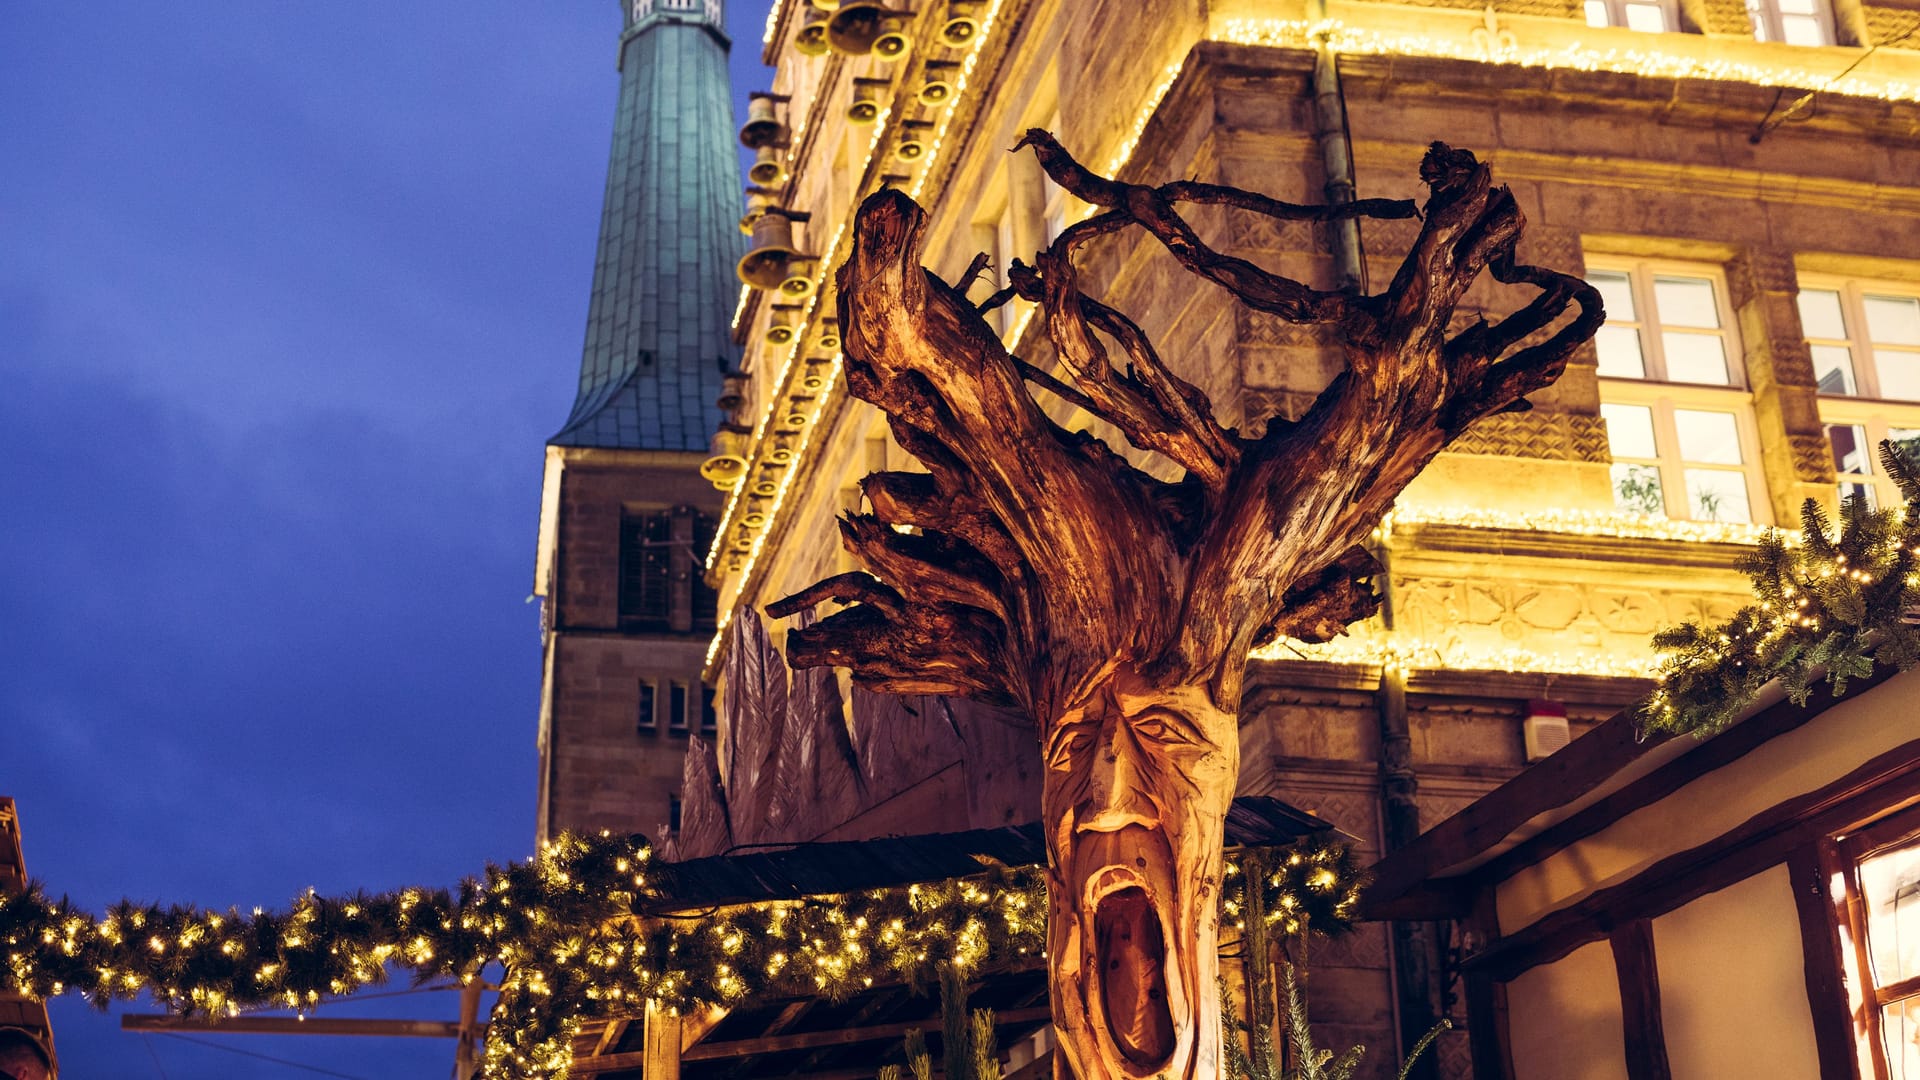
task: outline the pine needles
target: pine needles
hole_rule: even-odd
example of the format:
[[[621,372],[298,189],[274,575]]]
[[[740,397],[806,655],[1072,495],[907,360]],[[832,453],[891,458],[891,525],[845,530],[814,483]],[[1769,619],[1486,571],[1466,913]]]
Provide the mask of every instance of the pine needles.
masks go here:
[[[1793,702],[1805,705],[1816,686],[1826,682],[1835,696],[1844,694],[1850,681],[1870,676],[1878,664],[1905,671],[1920,661],[1920,581],[1915,574],[1915,556],[1920,550],[1920,466],[1889,441],[1881,443],[1880,461],[1903,495],[1903,506],[1875,509],[1860,495],[1843,500],[1837,526],[1813,499],[1804,504],[1799,542],[1791,546],[1782,532],[1770,532],[1740,566],[1752,580],[1757,601],[1715,627],[1692,622],[1660,631],[1653,642],[1664,653],[1660,688],[1641,707],[1637,717],[1643,732],[1713,732],[1723,729],[1751,705],[1767,682],[1778,679]]]

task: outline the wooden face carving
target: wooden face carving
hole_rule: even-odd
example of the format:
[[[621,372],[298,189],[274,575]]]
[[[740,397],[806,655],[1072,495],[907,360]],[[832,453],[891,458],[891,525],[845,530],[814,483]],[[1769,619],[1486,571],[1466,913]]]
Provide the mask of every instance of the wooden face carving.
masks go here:
[[[1130,668],[1121,667],[1074,704],[1045,732],[1044,818],[1048,823],[1051,912],[1049,936],[1055,1016],[1073,1072],[1081,1080],[1215,1075],[1218,1062],[1217,925],[1223,825],[1237,779],[1237,718],[1216,710],[1202,687],[1154,688]]]

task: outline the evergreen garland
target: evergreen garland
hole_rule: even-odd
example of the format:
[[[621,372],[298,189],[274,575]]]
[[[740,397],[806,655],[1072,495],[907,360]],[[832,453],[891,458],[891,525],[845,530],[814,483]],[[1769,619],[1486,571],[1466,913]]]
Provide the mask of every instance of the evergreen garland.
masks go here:
[[[674,915],[674,900],[648,873],[653,850],[644,837],[561,837],[528,862],[493,867],[453,891],[416,888],[343,897],[302,896],[281,912],[210,911],[187,905],[117,903],[100,919],[35,887],[18,896],[0,896],[1,985],[37,999],[77,992],[100,1007],[145,993],[181,1014],[227,1015],[260,1008],[310,1009],[406,970],[416,979],[480,979],[489,964],[500,965],[499,992],[488,1026],[484,1076],[491,1078],[560,1076],[570,1061],[570,1039],[582,1021],[637,1014],[649,999],[676,1009],[740,1005],[754,999],[815,994],[841,1000],[882,979],[928,986],[942,969],[962,972],[1044,952],[1046,905],[1044,876],[1039,867],[1002,869],[944,882]],[[1257,904],[1289,924],[1330,934],[1348,927],[1364,879],[1349,848],[1320,835],[1268,855]],[[1230,919],[1247,904],[1245,878],[1230,861],[1221,900]]]
[[[1814,499],[1804,504],[1799,542],[1790,546],[1783,532],[1770,531],[1739,566],[1753,581],[1757,601],[1715,627],[1692,622],[1658,632],[1653,645],[1665,652],[1658,689],[1638,710],[1642,732],[1713,732],[1723,729],[1753,703],[1763,686],[1777,678],[1795,704],[1806,704],[1815,685],[1826,681],[1838,697],[1852,680],[1869,676],[1877,663],[1905,671],[1920,660],[1920,626],[1913,621],[1920,598],[1914,559],[1920,548],[1920,467],[1891,442],[1882,442],[1879,458],[1904,497],[1904,506],[1874,509],[1859,495],[1842,501],[1838,531]]]

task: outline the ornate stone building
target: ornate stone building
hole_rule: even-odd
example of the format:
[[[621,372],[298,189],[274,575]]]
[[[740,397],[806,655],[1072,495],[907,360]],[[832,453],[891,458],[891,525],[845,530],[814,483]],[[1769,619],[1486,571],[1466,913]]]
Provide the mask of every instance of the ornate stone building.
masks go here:
[[[629,0],[619,41],[619,97],[576,401],[547,447],[534,592],[541,598],[544,653],[540,723],[539,834],[602,829],[653,831],[674,824],[687,736],[713,726],[712,693],[700,683],[701,659],[715,625],[715,598],[699,571],[721,507],[720,494],[698,473],[721,415],[716,403],[741,354],[726,329],[736,296],[732,268],[739,253],[738,186],[720,5],[714,0]]]
[[[1299,202],[1420,195],[1415,166],[1435,138],[1479,152],[1528,216],[1521,259],[1589,277],[1606,296],[1610,323],[1533,410],[1479,423],[1410,488],[1375,538],[1386,602],[1383,616],[1329,647],[1275,646],[1252,670],[1242,708],[1243,793],[1271,793],[1328,818],[1375,854],[1398,847],[1647,690],[1650,634],[1664,623],[1727,614],[1747,591],[1735,565],[1760,526],[1797,521],[1800,502],[1856,489],[1887,497],[1870,445],[1920,436],[1920,52],[1920,16],[1908,6],[1844,0],[1506,0],[1408,5],[1342,0],[924,0],[909,14],[848,0],[832,15],[801,0],[778,0],[767,19],[770,107],[784,134],[762,151],[754,288],[742,292],[731,322],[750,387],[737,418],[750,432],[724,449],[743,479],[722,504],[707,571],[722,617],[703,654],[709,681],[728,667],[729,619],[851,565],[839,551],[832,520],[861,502],[856,480],[873,469],[914,467],[874,412],[844,394],[830,278],[858,200],[885,183],[901,187],[931,210],[931,269],[953,281],[985,250],[997,276],[1087,212],[1046,181],[1029,153],[1006,153],[1026,127],[1047,127],[1088,166],[1142,183],[1196,177]],[[1090,247],[1087,273],[1105,301],[1132,314],[1229,423],[1251,429],[1301,412],[1342,363],[1328,336],[1250,312],[1184,272],[1149,239],[1123,234]],[[1441,1011],[1461,1015],[1452,959],[1474,946],[1442,925],[1373,926],[1313,956],[1314,1016],[1329,1043],[1403,1047]],[[1352,229],[1194,212],[1207,241],[1321,287],[1383,288],[1415,233],[1415,222],[1365,222]],[[718,751],[689,762],[689,783],[736,795],[759,782],[739,771],[740,732],[722,727]],[[951,799],[907,799],[856,831],[922,832],[957,826]],[[1017,301],[993,316],[1015,352],[1043,369],[1052,362],[1046,335]],[[1442,1039],[1439,1074],[1468,1076],[1467,1039]],[[1479,288],[1477,307],[1524,303],[1527,290]],[[841,821],[792,821],[787,839],[828,835]],[[853,721],[850,756],[878,736]]]

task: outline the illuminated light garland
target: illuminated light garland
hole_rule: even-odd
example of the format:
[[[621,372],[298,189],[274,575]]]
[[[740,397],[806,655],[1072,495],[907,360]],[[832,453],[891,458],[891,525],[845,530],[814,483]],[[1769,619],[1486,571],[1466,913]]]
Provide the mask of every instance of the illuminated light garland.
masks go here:
[[[763,33],[763,48],[773,42],[787,0],[772,0],[770,6]]]
[[[1475,671],[1533,674],[1580,675],[1613,678],[1654,679],[1660,666],[1654,656],[1630,657],[1600,650],[1573,652],[1543,652],[1517,647],[1494,649],[1475,648],[1407,635],[1384,633],[1375,635],[1338,638],[1328,643],[1308,643],[1285,639],[1262,646],[1250,655],[1259,660],[1303,660],[1322,663],[1374,666],[1402,671],[1415,670]]]
[[[730,330],[737,332],[740,326],[740,320],[746,312],[753,292],[752,287],[743,283],[741,288],[735,311],[730,321]]]
[[[144,993],[181,1014],[233,1016],[253,1008],[291,1008],[304,1014],[322,1002],[384,981],[390,967],[470,983],[491,963],[505,968],[487,1029],[483,1076],[490,1079],[561,1076],[570,1065],[570,1043],[584,1021],[636,1015],[650,1000],[677,1011],[795,995],[844,999],[882,979],[923,986],[946,967],[964,972],[1045,953],[1047,904],[1044,868],[1024,867],[890,889],[754,904],[658,919],[648,915],[675,907],[648,872],[652,851],[643,837],[560,837],[529,862],[489,868],[485,879],[466,881],[456,893],[416,888],[338,898],[304,894],[284,913],[211,912],[188,906],[118,904],[101,919],[37,891],[0,898],[0,940],[6,947],[0,984],[35,999],[77,992],[100,1007]],[[1349,929],[1365,878],[1351,849],[1323,833],[1271,851],[1258,905],[1283,932],[1334,934]],[[1226,863],[1220,901],[1227,920],[1239,919],[1249,900],[1237,854]]]
[[[1127,134],[1106,165],[1105,176],[1114,177],[1130,163],[1148,124],[1184,69],[1184,57],[1168,66],[1162,78],[1149,92],[1147,98],[1135,115]],[[1093,207],[1088,206],[1080,213],[1082,218],[1092,215]]]
[[[1494,45],[1415,34],[1388,34],[1357,28],[1333,19],[1323,21],[1232,19],[1223,22],[1217,41],[1267,47],[1311,48],[1323,42],[1336,53],[1363,56],[1410,56],[1545,69],[1596,71],[1664,78],[1691,78],[1813,90],[1892,101],[1920,101],[1920,83],[1871,77],[1857,73],[1843,77],[1785,65],[1765,65],[1724,60],[1708,60],[1649,47],[1598,49],[1576,41],[1559,48],[1523,48],[1516,45]]]
[[[1737,523],[1686,521],[1621,512],[1552,508],[1515,513],[1463,505],[1437,506],[1398,503],[1382,521],[1383,536],[1390,536],[1394,525],[1441,525],[1480,529],[1495,529],[1599,537],[1667,540],[1687,542],[1755,545],[1775,529],[1771,526]]]

